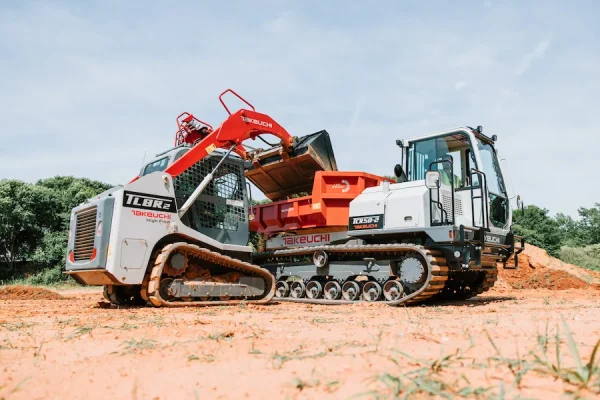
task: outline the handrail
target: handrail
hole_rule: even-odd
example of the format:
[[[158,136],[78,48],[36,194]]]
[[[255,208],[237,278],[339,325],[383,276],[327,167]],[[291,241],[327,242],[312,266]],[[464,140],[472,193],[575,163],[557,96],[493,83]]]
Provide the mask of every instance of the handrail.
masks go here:
[[[428,170],[431,171],[434,164],[450,163],[450,184],[451,190],[452,212],[452,224],[455,224],[455,199],[454,184],[453,161],[452,156],[449,156],[450,160],[446,159],[438,160],[431,162]],[[440,193],[438,185],[437,194],[438,196],[437,203],[442,212],[441,217],[443,220],[443,214],[445,211],[443,208],[443,203],[440,203]],[[431,194],[431,188],[430,191],[430,225],[433,225],[433,214],[431,211],[431,205],[432,201]],[[446,211],[446,223],[448,223],[448,216]],[[444,223],[442,219],[442,224]]]
[[[222,98],[223,95],[227,93],[231,93],[237,97],[243,102],[253,109],[253,111],[256,111],[254,106],[234,91],[231,89],[227,89],[219,95],[219,99],[221,103],[224,107],[230,116],[232,114],[229,109],[224,102]]]
[[[482,205],[481,207],[483,222],[482,228],[489,229],[489,222],[487,190],[487,179],[485,173],[472,167],[470,171],[471,189],[471,205],[473,225],[477,227],[475,219],[475,213],[474,200],[481,197]],[[475,196],[474,194],[473,173],[481,177],[481,182],[479,182],[479,187],[481,191],[481,196]]]

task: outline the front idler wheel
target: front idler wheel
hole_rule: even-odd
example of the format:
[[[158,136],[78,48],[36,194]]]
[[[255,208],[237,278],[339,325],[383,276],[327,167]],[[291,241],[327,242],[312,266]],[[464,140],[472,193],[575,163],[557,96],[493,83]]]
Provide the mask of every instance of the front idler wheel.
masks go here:
[[[166,301],[171,301],[175,299],[176,298],[172,295],[169,287],[173,281],[173,279],[171,278],[165,278],[160,281],[159,288],[159,293],[162,299]]]

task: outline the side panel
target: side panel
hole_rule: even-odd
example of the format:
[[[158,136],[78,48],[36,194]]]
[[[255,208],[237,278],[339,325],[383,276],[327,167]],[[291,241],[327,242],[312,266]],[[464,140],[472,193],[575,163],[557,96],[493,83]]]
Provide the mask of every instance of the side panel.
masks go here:
[[[387,197],[385,229],[422,227],[428,225],[429,221],[428,212],[428,192],[424,184],[420,185],[415,185],[416,182],[395,184],[390,186],[390,195]]]

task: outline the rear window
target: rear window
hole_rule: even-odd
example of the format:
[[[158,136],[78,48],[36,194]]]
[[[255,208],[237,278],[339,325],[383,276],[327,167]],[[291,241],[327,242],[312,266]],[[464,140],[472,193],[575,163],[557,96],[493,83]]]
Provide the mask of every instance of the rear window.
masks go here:
[[[144,170],[143,175],[145,175],[158,171],[163,171],[167,168],[168,164],[168,162],[169,156],[162,158],[151,163],[146,166]]]

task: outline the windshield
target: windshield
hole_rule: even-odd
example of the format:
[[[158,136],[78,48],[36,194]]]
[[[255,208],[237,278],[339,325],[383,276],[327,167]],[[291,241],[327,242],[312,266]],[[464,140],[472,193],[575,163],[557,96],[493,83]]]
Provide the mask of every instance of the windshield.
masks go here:
[[[495,152],[491,145],[483,142],[479,139],[477,139],[478,146],[481,158],[483,171],[486,175],[488,188],[489,192],[506,197],[506,191]]]
[[[490,144],[482,142],[478,137],[477,142],[482,163],[482,167],[486,177],[489,195],[490,209],[490,220],[494,226],[501,228],[506,225],[508,218],[508,201],[505,187],[500,168],[494,148]]]

